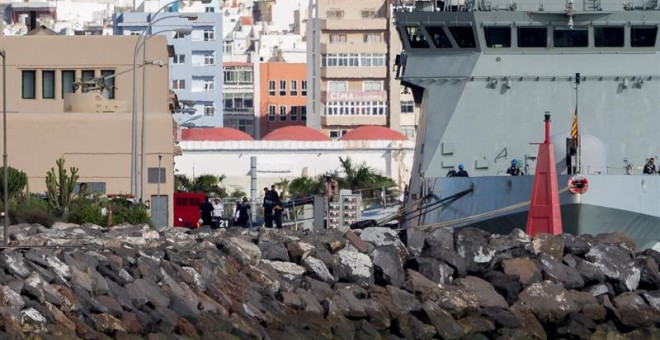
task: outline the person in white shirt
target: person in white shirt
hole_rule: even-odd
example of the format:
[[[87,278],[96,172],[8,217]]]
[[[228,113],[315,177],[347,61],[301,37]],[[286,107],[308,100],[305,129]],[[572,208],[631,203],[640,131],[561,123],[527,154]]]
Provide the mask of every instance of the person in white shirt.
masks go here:
[[[212,215],[214,218],[218,218],[223,217],[224,213],[224,207],[222,202],[219,197],[215,197],[212,203],[213,208]]]

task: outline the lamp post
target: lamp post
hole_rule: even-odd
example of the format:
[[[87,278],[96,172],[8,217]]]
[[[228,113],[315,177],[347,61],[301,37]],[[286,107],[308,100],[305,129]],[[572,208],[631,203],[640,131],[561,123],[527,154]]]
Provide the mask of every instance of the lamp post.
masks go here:
[[[166,17],[155,20],[151,20],[151,16],[148,24],[144,31],[142,31],[138,37],[134,50],[133,67],[133,98],[132,117],[131,164],[131,193],[135,196],[138,192],[138,182],[137,135],[138,131],[137,130],[138,121],[137,112],[137,58],[140,47],[145,49],[143,55],[146,55],[146,42],[149,37],[147,36],[151,30],[151,26],[155,23],[161,20],[167,19],[173,17]],[[156,15],[164,9],[175,3],[181,2],[183,0],[178,0],[167,4],[158,10],[152,17]],[[193,18],[196,19],[196,16],[185,13],[181,13],[178,17],[188,18],[189,19]],[[191,28],[185,29],[190,33]],[[144,98],[144,87],[143,89],[143,100]]]
[[[7,121],[6,98],[6,50],[0,50],[0,55],[2,58],[2,84],[3,114],[3,186],[3,191],[4,213],[3,219],[4,233],[3,235],[4,239],[4,245],[7,246],[8,244],[8,201],[9,197],[8,190],[8,167],[7,144]]]
[[[158,219],[158,215],[160,204],[160,193],[161,173],[161,168],[162,154],[158,153],[158,176],[157,189],[157,193],[154,210],[154,214],[155,219]],[[158,228],[158,225],[154,226]]]

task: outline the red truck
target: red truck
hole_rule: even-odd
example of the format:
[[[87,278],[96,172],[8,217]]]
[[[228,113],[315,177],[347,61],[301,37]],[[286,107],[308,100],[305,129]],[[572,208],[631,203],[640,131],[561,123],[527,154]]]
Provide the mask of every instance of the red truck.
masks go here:
[[[206,198],[204,193],[175,192],[173,196],[174,202],[174,206],[173,210],[174,216],[174,226],[190,228],[198,228],[198,221],[200,217],[199,206]]]

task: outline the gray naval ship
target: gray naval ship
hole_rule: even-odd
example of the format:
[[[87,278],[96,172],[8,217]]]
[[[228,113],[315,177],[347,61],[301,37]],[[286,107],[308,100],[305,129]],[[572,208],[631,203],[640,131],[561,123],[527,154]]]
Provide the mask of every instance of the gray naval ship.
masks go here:
[[[544,140],[544,113],[551,113],[551,136],[558,177],[563,230],[571,234],[621,232],[632,238],[640,248],[650,247],[660,240],[660,174],[641,174],[648,159],[660,155],[660,61],[658,29],[660,25],[660,8],[657,0],[636,1],[622,0],[545,1],[541,0],[447,0],[443,1],[399,1],[394,8],[395,24],[404,49],[396,58],[397,77],[413,94],[421,110],[411,181],[407,193],[405,225],[465,227],[474,226],[504,234],[515,228],[525,229],[539,143]],[[518,160],[526,176],[507,176],[506,171],[513,159]],[[462,164],[471,177],[446,177],[447,172]],[[577,177],[586,179],[586,191],[568,183]],[[571,132],[575,116],[578,121],[575,141]]]

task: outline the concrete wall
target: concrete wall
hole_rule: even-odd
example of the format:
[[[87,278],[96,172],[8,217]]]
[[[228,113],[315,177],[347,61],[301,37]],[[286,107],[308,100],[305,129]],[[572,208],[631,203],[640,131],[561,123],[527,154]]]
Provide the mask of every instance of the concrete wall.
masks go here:
[[[130,194],[132,115],[132,72],[133,48],[137,37],[95,36],[2,36],[0,40],[0,48],[7,52],[7,143],[8,165],[28,173],[30,192],[45,192],[45,177],[48,170],[56,165],[56,160],[61,157],[65,158],[67,168],[71,166],[79,168],[80,182],[104,183],[106,194]],[[173,160],[173,121],[168,109],[167,67],[147,67],[148,83],[145,146],[145,168],[158,168],[158,153],[162,155],[161,166],[166,170],[165,184],[145,184],[144,200],[148,199],[160,189],[160,193],[168,198],[168,224],[172,224]],[[61,70],[76,70],[78,75],[85,69],[96,69],[96,76],[100,76],[100,70],[113,69],[117,74],[127,72],[116,77],[116,102],[124,102],[130,105],[119,105],[115,112],[95,112],[83,111],[73,103],[65,113],[59,78]],[[35,70],[37,75],[35,99],[21,99],[22,70]],[[41,80],[40,75],[42,70],[54,70],[56,75],[55,99],[43,99],[41,95]],[[166,40],[160,36],[151,40],[147,52],[147,59],[167,59]],[[141,128],[140,120],[141,115],[138,110],[138,144]],[[138,82],[138,99],[141,99],[141,82]]]
[[[285,179],[291,180],[303,176],[315,177],[330,172],[340,172],[341,168],[339,157],[345,158],[350,157],[354,164],[365,163],[383,175],[392,178],[401,190],[409,182],[412,161],[414,141],[340,141],[318,142],[280,141],[229,141],[223,142],[201,141],[183,141],[179,144],[184,154],[175,157],[175,172],[190,177],[208,174],[226,176],[222,183],[230,192],[237,188],[249,194],[250,186],[250,157],[257,156],[257,188],[265,187]]]

